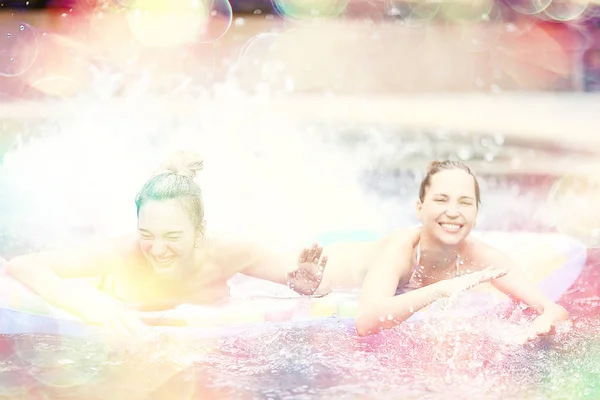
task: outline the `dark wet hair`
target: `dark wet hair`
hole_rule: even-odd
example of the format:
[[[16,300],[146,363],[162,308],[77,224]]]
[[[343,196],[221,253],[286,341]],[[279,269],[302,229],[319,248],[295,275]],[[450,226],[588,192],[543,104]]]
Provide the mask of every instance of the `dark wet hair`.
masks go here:
[[[179,151],[172,155],[159,171],[144,184],[141,190],[137,195],[135,201],[138,217],[142,205],[148,200],[169,200],[173,199],[180,200],[188,216],[195,227],[199,228],[204,220],[204,206],[202,196],[202,192],[199,186],[194,180],[197,171],[203,170],[203,160],[201,156],[193,152]]]
[[[429,164],[426,175],[421,183],[419,191],[419,200],[423,202],[427,190],[431,184],[431,177],[440,172],[446,170],[459,169],[464,171],[473,177],[474,182],[475,194],[477,204],[478,208],[480,204],[480,188],[477,179],[469,167],[465,164],[458,161],[445,160],[441,161],[434,161]]]

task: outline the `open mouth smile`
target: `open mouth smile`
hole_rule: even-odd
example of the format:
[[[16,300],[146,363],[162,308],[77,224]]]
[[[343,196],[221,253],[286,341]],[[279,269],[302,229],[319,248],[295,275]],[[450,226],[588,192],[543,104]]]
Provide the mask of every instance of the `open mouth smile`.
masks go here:
[[[459,231],[463,226],[462,224],[452,223],[447,223],[443,222],[438,224],[446,231],[451,233],[455,233]]]

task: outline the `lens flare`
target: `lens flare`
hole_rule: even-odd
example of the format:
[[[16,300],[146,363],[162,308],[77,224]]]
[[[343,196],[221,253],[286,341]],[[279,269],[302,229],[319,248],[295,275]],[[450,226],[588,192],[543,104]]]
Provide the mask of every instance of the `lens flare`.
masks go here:
[[[405,1],[399,0],[387,0],[387,14],[393,17],[413,21],[431,20],[437,15],[440,9],[441,2],[439,2],[424,0]]]
[[[39,52],[37,34],[34,28],[27,24],[16,20],[3,21],[0,33],[0,76],[12,77],[21,75],[30,69],[36,60]]]
[[[466,22],[485,21],[489,20],[489,15],[492,10],[493,4],[493,0],[473,0],[475,1],[470,1],[451,3],[442,3],[441,13],[449,20],[455,22]]]
[[[551,0],[505,0],[505,3],[514,10],[522,14],[529,15],[533,15],[538,14],[547,8],[553,1]]]
[[[589,0],[553,0],[544,10],[544,14],[557,21],[566,22],[575,20],[582,16],[586,10],[589,4]]]
[[[346,9],[348,5],[348,0],[272,0],[272,3],[276,12],[284,18],[286,19],[298,21],[310,19],[324,18],[340,16]]]
[[[600,210],[597,205],[600,204],[600,176],[589,177],[569,176],[561,177],[554,185],[548,197],[548,204],[550,209],[554,216],[554,222],[558,230],[563,233],[574,237],[580,240],[589,247],[596,247],[600,246]]]
[[[224,35],[231,25],[232,17],[232,11],[231,6],[227,0],[175,0],[171,1],[161,0],[138,0],[131,3],[126,12],[131,32],[140,44],[150,47],[162,47],[195,43],[207,43],[215,41]]]

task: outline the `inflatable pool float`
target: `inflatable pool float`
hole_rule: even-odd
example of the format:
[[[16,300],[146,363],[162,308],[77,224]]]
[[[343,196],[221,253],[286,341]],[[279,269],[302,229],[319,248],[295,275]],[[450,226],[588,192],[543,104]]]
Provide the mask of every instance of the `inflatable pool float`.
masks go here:
[[[248,329],[285,326],[296,327],[317,324],[325,319],[335,318],[351,328],[357,309],[357,291],[335,292],[323,297],[299,296],[285,287],[267,282],[246,278],[253,283],[253,288],[261,287],[261,291],[249,291],[243,294],[244,283],[239,284],[236,297],[224,303],[212,306],[182,305],[174,309],[158,312],[144,312],[139,315],[147,324],[155,326],[157,330],[198,337],[219,337],[235,335]],[[576,280],[586,262],[586,248],[578,242],[561,235],[553,234],[527,234],[487,233],[480,236],[507,252],[548,296],[556,301]],[[91,337],[102,333],[101,328],[87,325],[75,316],[52,306],[17,282],[3,273],[0,277],[0,334],[8,335],[19,334],[49,334],[70,337]],[[481,285],[461,300],[464,304],[454,310],[451,315],[468,316],[496,306],[503,301],[503,295],[489,285]],[[408,320],[414,322],[436,315],[435,302],[427,312],[417,312]],[[467,307],[464,298],[469,298]]]

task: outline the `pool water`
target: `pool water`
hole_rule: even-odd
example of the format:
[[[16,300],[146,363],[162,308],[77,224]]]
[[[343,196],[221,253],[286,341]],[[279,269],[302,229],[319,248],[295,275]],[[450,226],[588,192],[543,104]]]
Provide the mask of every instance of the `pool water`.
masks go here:
[[[0,399],[330,399],[520,399],[600,399],[600,320],[599,255],[590,253],[589,261],[579,280],[560,301],[572,314],[572,323],[559,328],[555,336],[526,346],[518,345],[512,340],[532,317],[521,310],[504,307],[491,314],[406,325],[366,338],[358,338],[349,325],[333,318],[323,323],[300,326],[265,325],[236,336],[221,339],[177,340],[166,338],[150,343],[131,342],[120,346],[45,336],[3,337],[0,343]]]

